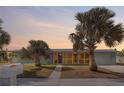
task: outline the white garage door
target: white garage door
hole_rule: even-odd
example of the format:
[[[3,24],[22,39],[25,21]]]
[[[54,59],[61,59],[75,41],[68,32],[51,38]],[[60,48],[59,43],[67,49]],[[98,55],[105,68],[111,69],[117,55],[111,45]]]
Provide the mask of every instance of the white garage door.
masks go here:
[[[103,53],[99,52],[101,53],[95,53],[95,59],[97,64],[102,65],[112,64],[112,57],[111,53]]]

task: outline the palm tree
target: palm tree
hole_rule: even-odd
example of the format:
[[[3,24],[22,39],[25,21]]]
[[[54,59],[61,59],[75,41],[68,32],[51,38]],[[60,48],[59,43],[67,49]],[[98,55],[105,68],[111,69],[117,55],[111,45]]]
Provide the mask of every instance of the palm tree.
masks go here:
[[[10,35],[6,32],[5,32],[1,26],[3,22],[2,21],[0,18],[0,53],[1,57],[0,58],[1,58],[7,61],[8,59],[6,58],[8,58],[5,50],[4,52],[3,49],[4,46],[9,44],[10,42]]]
[[[34,60],[36,66],[41,66],[41,62],[40,62],[42,58],[43,57],[47,58],[49,56],[49,52],[50,50],[48,45],[45,41],[41,40],[33,40],[29,41],[30,45],[26,48],[22,48],[22,56],[20,57],[25,58],[26,58]]]
[[[71,33],[69,36],[70,39],[73,44],[73,50],[76,51],[79,49],[79,50],[83,50],[84,49],[84,45],[81,41],[80,36],[80,34]]]
[[[95,71],[97,71],[97,66],[95,62],[94,54],[94,50],[97,48],[97,44],[100,44],[103,40],[105,44],[105,45],[109,47],[113,47],[117,45],[123,41],[124,35],[124,30],[122,24],[123,23],[115,24],[115,23],[113,19],[112,19],[115,15],[116,14],[112,11],[104,7],[95,7],[97,8],[92,8],[92,9],[86,12],[77,13],[75,17],[76,17],[76,20],[78,20],[78,24],[76,26],[76,32],[72,34],[70,34],[69,38],[70,38],[74,46],[78,47],[76,48],[77,50],[81,48],[79,47],[76,46],[83,46],[82,48],[86,48],[88,49],[89,57],[89,62],[90,70]],[[76,38],[74,37],[78,37],[78,39]],[[75,45],[76,44],[78,45]]]
[[[2,24],[2,20],[0,18],[0,50],[2,51],[4,46],[9,44],[10,42],[10,35],[2,29],[1,24]]]

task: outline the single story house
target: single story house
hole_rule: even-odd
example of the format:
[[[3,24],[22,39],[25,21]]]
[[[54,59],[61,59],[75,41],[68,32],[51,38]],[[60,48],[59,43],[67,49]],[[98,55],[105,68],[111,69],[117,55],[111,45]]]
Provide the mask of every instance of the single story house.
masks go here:
[[[89,63],[89,55],[87,50],[82,51],[80,50],[76,52],[73,51],[73,49],[52,49],[50,55],[49,59],[46,60],[46,59],[42,57],[41,63],[44,64],[71,64],[69,65],[74,64],[81,64],[88,65]],[[95,50],[95,60],[98,65],[112,65],[116,64],[116,51],[111,49],[104,49],[99,50]],[[12,61],[14,62],[25,63],[33,63],[33,60],[26,60],[22,59],[18,56],[14,58],[13,59]],[[19,53],[18,54],[19,56]]]
[[[89,64],[89,55],[87,51],[88,50],[80,51],[80,50],[76,52],[73,51],[73,49],[52,49],[52,53],[50,54],[49,63],[54,64]],[[106,49],[108,50],[95,50],[95,60],[98,65],[112,65],[116,64],[116,51],[111,49]]]

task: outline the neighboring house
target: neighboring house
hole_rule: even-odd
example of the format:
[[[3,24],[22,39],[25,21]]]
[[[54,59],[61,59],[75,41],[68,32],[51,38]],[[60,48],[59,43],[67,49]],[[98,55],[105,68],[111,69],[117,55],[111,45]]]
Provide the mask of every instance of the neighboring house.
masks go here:
[[[3,62],[11,62],[11,59],[15,57],[15,53],[13,51],[9,51],[5,50],[4,51],[0,51],[0,61]]]
[[[20,50],[15,50],[11,52],[15,53],[16,56],[14,57],[12,57],[12,62],[15,63],[20,63],[24,64],[29,63],[33,63],[33,61],[28,59],[23,59],[21,58],[21,54]]]
[[[119,63],[124,63],[124,53],[120,52],[117,52],[116,58],[116,62]]]
[[[88,50],[74,52],[72,49],[52,49],[52,52],[50,56],[50,63],[53,64],[89,64],[89,55],[87,51]],[[98,65],[111,65],[116,64],[116,54],[115,50],[96,50],[95,53],[95,60]]]

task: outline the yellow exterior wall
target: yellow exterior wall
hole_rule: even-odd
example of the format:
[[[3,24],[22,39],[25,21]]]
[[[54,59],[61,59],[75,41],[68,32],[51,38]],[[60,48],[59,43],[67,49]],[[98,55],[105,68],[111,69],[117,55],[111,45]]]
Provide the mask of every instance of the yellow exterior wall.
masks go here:
[[[66,52],[62,52],[62,60],[63,64],[72,64],[73,63],[72,60],[72,52],[68,52],[64,51]]]
[[[59,52],[55,51],[53,53],[53,64],[58,64],[58,53]]]
[[[73,58],[73,64],[78,64],[78,54],[75,52],[73,52],[72,55],[73,55],[72,60]]]
[[[80,53],[68,51],[63,51],[61,52],[62,58],[62,64],[79,64],[77,63],[82,64],[89,64],[89,55],[86,53]],[[58,57],[58,51],[53,51],[53,64],[58,64],[58,60],[59,62]],[[79,56],[79,60],[78,58]],[[79,61],[79,62],[78,63],[78,61]]]

